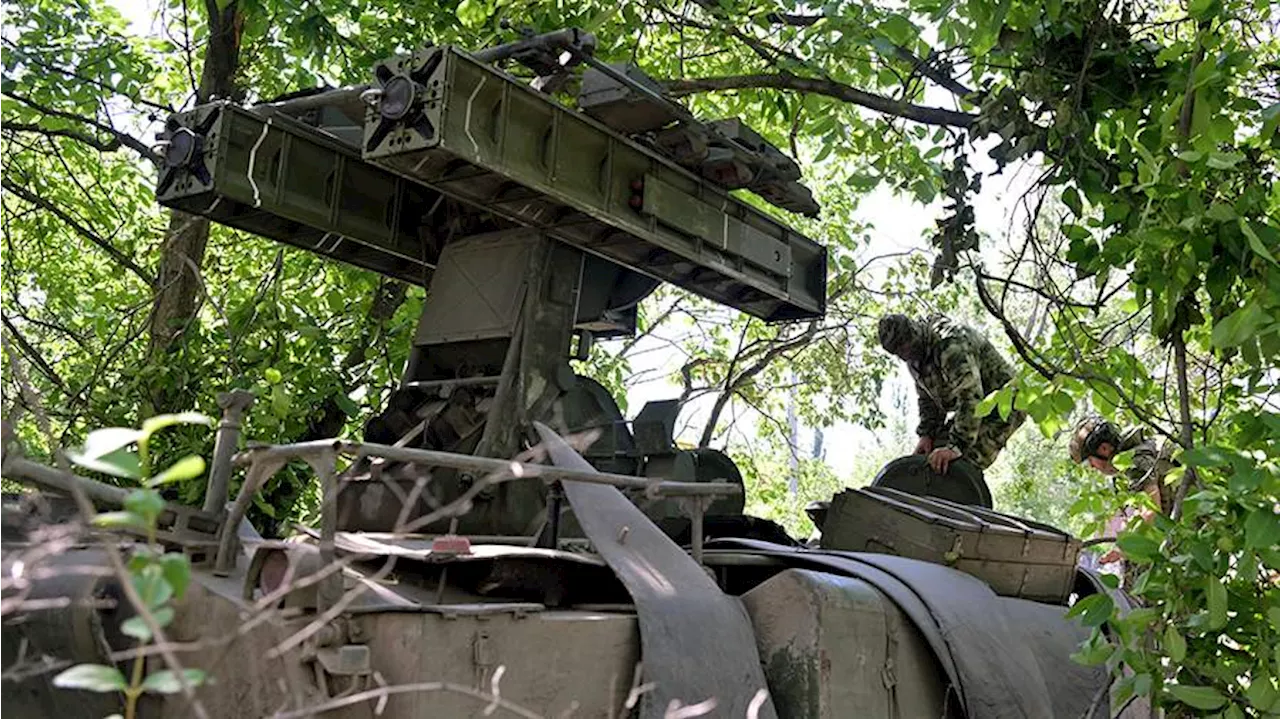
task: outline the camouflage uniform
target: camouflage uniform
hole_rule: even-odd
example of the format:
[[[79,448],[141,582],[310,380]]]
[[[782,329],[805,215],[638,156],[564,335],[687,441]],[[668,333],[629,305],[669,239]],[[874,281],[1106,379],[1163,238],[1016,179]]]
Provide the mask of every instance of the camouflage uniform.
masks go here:
[[[1115,426],[1098,416],[1091,416],[1081,421],[1077,426],[1069,443],[1069,452],[1073,462],[1080,463],[1086,461],[1102,443],[1110,443],[1114,450],[1111,459],[1123,453],[1131,453],[1130,467],[1123,472],[1123,480],[1118,476],[1114,481],[1116,489],[1159,495],[1159,508],[1166,516],[1171,512],[1172,494],[1162,481],[1177,464],[1171,459],[1175,447],[1170,443],[1146,439],[1143,427],[1133,427],[1121,434]]]
[[[1134,427],[1120,434],[1116,428],[1099,417],[1089,417],[1078,424],[1068,447],[1072,461],[1084,462],[1100,442],[1112,443],[1114,450],[1111,460],[1123,453],[1131,453],[1130,467],[1112,480],[1117,491],[1140,492],[1157,499],[1158,510],[1166,516],[1171,514],[1173,492],[1162,481],[1177,464],[1171,459],[1175,447],[1170,443],[1147,439],[1141,427]],[[1108,534],[1116,537],[1138,512],[1132,506],[1120,510],[1108,525]],[[1138,579],[1137,567],[1121,558],[1116,562],[1104,566],[1118,565],[1123,587],[1130,590]],[[1090,436],[1095,430],[1101,434],[1095,438]]]
[[[944,317],[935,315],[922,322],[914,322],[917,333],[916,339],[922,346],[922,357],[917,361],[909,361],[908,366],[916,384],[920,421],[916,434],[933,438],[935,448],[952,447],[983,469],[991,465],[1013,433],[1025,421],[1025,411],[1013,410],[1007,420],[1001,417],[998,408],[981,418],[975,415],[976,406],[988,395],[1011,381],[1014,375],[1012,368],[989,341],[975,330]]]
[[[1152,495],[1153,489],[1158,491],[1160,511],[1167,516],[1171,513],[1173,492],[1163,484],[1163,479],[1177,464],[1172,460],[1173,446],[1167,442],[1158,443],[1154,440],[1145,438],[1143,428],[1137,427],[1125,432],[1116,448],[1116,455],[1126,452],[1132,452],[1131,466],[1123,472],[1127,483],[1127,489],[1132,492],[1144,492]]]

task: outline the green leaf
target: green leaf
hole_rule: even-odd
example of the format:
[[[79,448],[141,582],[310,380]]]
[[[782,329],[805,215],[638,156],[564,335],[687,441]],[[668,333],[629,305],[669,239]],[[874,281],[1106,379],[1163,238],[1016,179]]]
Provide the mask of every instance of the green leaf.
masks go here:
[[[878,25],[878,31],[897,45],[906,45],[918,34],[918,30],[912,22],[903,16],[894,14],[888,17]]]
[[[117,477],[136,480],[141,478],[141,464],[137,454],[125,449],[121,449],[96,458],[89,458],[72,451],[68,451],[68,458],[74,463],[91,470]]]
[[[1246,546],[1253,548],[1273,547],[1280,543],[1280,518],[1272,507],[1264,507],[1250,512],[1244,523],[1245,537]]]
[[[1174,625],[1170,624],[1166,629],[1164,637],[1164,650],[1168,657],[1174,662],[1179,664],[1184,660],[1186,653],[1186,644],[1185,640]]]
[[[97,692],[106,692],[121,691],[126,688],[125,678],[119,670],[114,667],[92,664],[81,664],[72,667],[58,674],[53,680],[53,686],[70,689],[79,689]]]
[[[1079,601],[1067,612],[1067,617],[1079,616],[1085,627],[1099,627],[1110,618],[1115,604],[1108,594],[1094,594]]]
[[[291,399],[284,385],[273,385],[270,396],[270,403],[273,414],[282,419],[288,416],[291,405]]]
[[[125,449],[136,442],[143,436],[141,432],[133,429],[116,427],[97,430],[87,436],[83,447],[68,452],[68,458],[77,465],[96,471],[123,478],[136,479],[140,477],[140,464],[136,456]]]
[[[207,426],[212,426],[213,422],[211,418],[198,412],[184,412],[171,414],[158,415],[145,420],[142,425],[142,432],[149,435],[167,427],[180,424],[197,424]]]
[[[1067,187],[1062,194],[1062,200],[1073,213],[1077,217],[1082,217],[1083,213],[1082,202],[1078,192],[1074,187]]]
[[[97,514],[92,520],[93,525],[109,529],[126,528],[145,528],[147,524],[146,520],[134,512],[124,511],[114,511]]]
[[[348,395],[343,392],[337,392],[334,396],[335,402],[342,411],[349,417],[355,417],[359,415],[360,411],[359,407]]]
[[[135,443],[143,436],[142,432],[129,428],[113,427],[93,431],[87,436],[84,444],[78,454],[89,459],[99,458]]]
[[[133,616],[121,623],[121,629],[122,633],[143,642],[149,642],[152,637],[152,632],[141,616]],[[153,618],[160,627],[164,627],[171,623],[174,617],[174,610],[170,607],[161,607],[152,613]]]
[[[205,462],[203,458],[197,455],[189,455],[179,460],[149,481],[148,486],[155,487],[174,482],[193,479],[201,475],[205,469]]]
[[[127,495],[123,503],[127,510],[136,514],[142,518],[148,527],[154,521],[164,509],[164,500],[156,491],[148,489],[131,490]]]
[[[1191,0],[1188,4],[1188,13],[1193,18],[1199,18],[1209,11],[1213,4],[1213,0]]]
[[[1008,388],[1004,388],[997,393],[998,403],[998,408],[1001,418],[1007,420],[1013,410],[1014,392]]]
[[[1224,349],[1237,346],[1256,335],[1261,328],[1270,321],[1270,317],[1261,308],[1257,302],[1250,302],[1220,320],[1214,325],[1211,337],[1212,344],[1219,349]]]
[[[1204,156],[1202,152],[1191,150],[1179,152],[1177,155],[1178,158],[1188,163],[1195,163],[1200,161]]]
[[[1241,217],[1238,221],[1241,231],[1246,237],[1251,247],[1257,254],[1275,264],[1280,264],[1253,229],[1251,225],[1245,218]]]
[[[149,608],[154,609],[168,601],[173,595],[174,589],[165,578],[161,567],[157,565],[150,565],[145,567],[131,578],[134,586],[144,604]]]
[[[1228,204],[1219,202],[1214,202],[1205,213],[1206,216],[1218,222],[1228,222],[1237,218],[1236,212],[1232,206]]]
[[[169,553],[160,557],[160,566],[164,578],[172,588],[174,594],[178,599],[182,599],[190,581],[190,564],[188,558],[182,553]]]
[[[1226,698],[1222,694],[1212,687],[1181,685],[1173,685],[1168,688],[1169,693],[1177,700],[1194,708],[1204,710],[1214,710],[1226,704]]]
[[[1245,695],[1251,704],[1262,712],[1274,712],[1280,704],[1280,694],[1270,676],[1260,673],[1255,675]]]
[[[1214,169],[1229,169],[1245,159],[1244,155],[1240,153],[1229,153],[1211,152],[1209,154],[1207,164]]]
[[[1151,674],[1143,673],[1135,676],[1133,687],[1133,692],[1139,696],[1145,696],[1150,693],[1152,684],[1152,679]]]
[[[1061,229],[1069,239],[1077,241],[1082,241],[1090,239],[1092,235],[1087,228],[1076,224],[1064,224]]]
[[[483,3],[476,0],[462,0],[457,7],[457,17],[465,26],[473,28],[479,26],[485,22],[488,16],[488,12]]]
[[[1206,600],[1209,617],[1209,628],[1216,629],[1223,627],[1227,622],[1228,599],[1226,589],[1221,580],[1214,576],[1209,576],[1207,580]]]
[[[1117,540],[1117,544],[1126,557],[1135,561],[1146,563],[1151,562],[1159,553],[1159,544],[1156,540],[1141,534],[1122,534]]]
[[[163,670],[147,676],[142,685],[142,689],[146,692],[166,694],[174,694],[182,691],[182,682],[178,675],[171,670]],[[197,686],[204,682],[206,675],[204,671],[197,669],[183,669],[181,677],[186,679],[186,684],[191,687]]]
[[[1213,467],[1226,466],[1233,463],[1236,453],[1229,449],[1218,446],[1197,447],[1183,452],[1180,459],[1183,463],[1201,467]]]

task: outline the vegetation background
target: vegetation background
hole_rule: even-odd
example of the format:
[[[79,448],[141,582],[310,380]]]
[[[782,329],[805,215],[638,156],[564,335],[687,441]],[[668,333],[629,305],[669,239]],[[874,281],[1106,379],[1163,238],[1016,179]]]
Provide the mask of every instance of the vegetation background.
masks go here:
[[[1280,519],[1280,407],[1273,398],[1280,355],[1280,88],[1276,8],[1267,0],[915,0],[787,5],[753,0],[634,2],[175,0],[140,7],[95,0],[4,2],[2,112],[4,274],[0,294],[7,357],[22,357],[52,421],[54,444],[73,446],[95,427],[136,425],[158,413],[197,409],[215,415],[214,394],[234,387],[256,391],[248,436],[277,443],[355,433],[397,382],[424,292],[160,207],[153,202],[152,138],[168,113],[219,97],[255,103],[301,88],[362,83],[375,60],[431,41],[476,48],[512,37],[499,22],[545,30],[574,24],[596,33],[604,59],[637,62],[705,118],[739,116],[799,159],[825,210],[818,221],[785,218],[830,248],[829,314],[817,323],[768,326],[666,288],[645,303],[641,339],[601,347],[580,369],[636,402],[663,386],[687,403],[685,442],[726,447],[747,474],[751,510],[807,535],[804,503],[870,480],[879,465],[913,445],[912,394],[891,359],[874,346],[874,319],[886,311],[947,312],[987,331],[1022,368],[1016,387],[989,398],[989,407],[1028,409],[1035,422],[1018,433],[992,472],[999,508],[1091,534],[1118,506],[1143,502],[1066,463],[1061,432],[1086,411],[1098,411],[1179,445],[1183,468],[1169,478],[1176,511],[1121,537],[1121,548],[1142,570],[1135,590],[1148,607],[1121,618],[1105,596],[1075,611],[1099,630],[1079,658],[1131,671],[1116,684],[1117,700],[1148,694],[1175,713],[1266,714],[1280,707]],[[270,533],[313,514],[317,488],[305,474],[283,472],[264,493],[254,517]],[[3,373],[5,408],[29,454],[53,449],[32,420],[9,361]],[[208,455],[208,432],[179,427],[157,439],[159,453]],[[922,216],[925,232],[886,239],[882,226],[899,214]],[[202,484],[170,484],[164,492],[194,502]]]

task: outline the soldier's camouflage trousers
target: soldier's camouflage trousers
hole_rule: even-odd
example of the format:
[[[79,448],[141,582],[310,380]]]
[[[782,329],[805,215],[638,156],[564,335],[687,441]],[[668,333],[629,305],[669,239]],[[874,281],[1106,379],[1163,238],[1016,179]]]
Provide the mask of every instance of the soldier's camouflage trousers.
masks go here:
[[[1024,411],[1012,410],[1007,420],[1001,418],[999,411],[995,410],[982,419],[974,446],[961,448],[964,456],[984,470],[993,463],[1012,435],[1023,423],[1027,416]],[[948,420],[943,437],[950,433],[952,423]]]

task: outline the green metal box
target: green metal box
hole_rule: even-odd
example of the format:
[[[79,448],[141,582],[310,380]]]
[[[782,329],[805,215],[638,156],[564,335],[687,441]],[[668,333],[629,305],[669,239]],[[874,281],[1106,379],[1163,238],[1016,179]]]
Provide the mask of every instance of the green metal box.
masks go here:
[[[946,565],[984,580],[998,595],[1064,604],[1073,588],[1080,541],[1072,536],[1047,525],[972,506],[961,505],[933,497],[915,496],[884,487],[845,490],[833,498],[822,529],[821,546],[825,549],[887,553]]]

